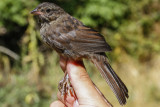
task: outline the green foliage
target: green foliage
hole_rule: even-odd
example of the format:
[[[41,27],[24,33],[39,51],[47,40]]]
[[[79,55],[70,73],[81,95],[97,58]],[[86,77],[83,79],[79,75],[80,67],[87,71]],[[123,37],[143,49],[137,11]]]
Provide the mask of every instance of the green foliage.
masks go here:
[[[120,24],[122,20],[127,13],[128,9],[127,3],[126,3],[122,1],[106,0],[88,0],[88,2],[84,5],[86,6],[81,5],[78,9],[75,16],[80,17],[81,21],[88,25],[95,27],[98,25],[102,25],[103,26],[107,24],[109,26],[115,28],[117,28]]]
[[[13,2],[13,0],[1,0],[0,3],[0,26],[4,26],[8,28],[9,27],[10,27],[11,30],[12,28],[13,27],[15,26],[11,26],[8,25],[8,22],[12,22],[17,24],[21,26],[23,26],[27,24],[27,17],[30,11],[29,9],[30,9],[35,6],[36,6],[37,2],[32,0],[28,0],[28,2],[25,1],[27,0],[17,0]]]
[[[155,52],[160,53],[160,37],[158,36],[157,27],[160,27],[159,24],[158,25],[160,19],[158,11],[154,11],[158,8],[155,4],[159,1],[153,1],[147,0],[145,1],[140,1],[139,3],[131,2],[128,4],[132,4],[138,7],[136,8],[132,6],[131,5],[130,9],[132,13],[130,17],[134,18],[133,19],[124,21],[122,25],[119,28],[120,37],[119,44],[127,53],[135,57],[139,58],[140,61],[145,61],[150,59],[154,51]],[[153,8],[154,6],[154,10]],[[146,10],[147,9],[149,10]]]

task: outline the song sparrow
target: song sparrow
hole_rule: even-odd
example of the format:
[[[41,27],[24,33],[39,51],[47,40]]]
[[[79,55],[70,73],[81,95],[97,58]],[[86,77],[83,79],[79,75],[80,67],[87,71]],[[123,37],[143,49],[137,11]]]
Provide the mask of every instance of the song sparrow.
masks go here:
[[[126,103],[126,98],[128,98],[128,91],[125,85],[117,75],[112,68],[108,62],[107,58],[105,54],[106,51],[111,51],[111,48],[100,33],[86,26],[81,22],[73,17],[67,13],[61,8],[55,4],[53,3],[44,2],[44,3],[39,4],[36,9],[34,9],[31,13],[38,16],[38,17],[40,24],[40,33],[42,38],[44,42],[54,49],[59,53],[59,55],[76,61],[78,60],[82,60],[82,58],[86,58],[92,61],[99,70],[102,76],[106,81],[113,91],[117,98],[120,104],[123,105]]]

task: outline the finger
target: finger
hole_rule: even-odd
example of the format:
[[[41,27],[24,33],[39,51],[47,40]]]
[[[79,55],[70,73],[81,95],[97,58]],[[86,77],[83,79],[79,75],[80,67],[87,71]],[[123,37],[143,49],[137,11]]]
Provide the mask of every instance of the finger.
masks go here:
[[[58,90],[57,96],[60,101],[61,99],[61,94]]]
[[[105,104],[105,102],[101,96],[99,94],[95,88],[86,71],[82,63],[73,61],[69,61],[67,62],[67,66],[66,68],[69,75],[70,80],[73,87],[78,98],[79,104],[89,104],[98,105],[97,102],[100,104]]]
[[[96,85],[92,82],[94,86],[98,92],[102,97],[105,102],[106,102],[109,107],[112,107],[112,105],[106,98]]]
[[[60,101],[55,101],[49,106],[52,107],[65,107],[65,105]]]
[[[74,105],[75,105],[75,98],[70,96],[66,96],[65,102],[63,97],[62,99],[60,92],[58,92],[57,95],[58,99],[64,104],[68,107],[72,107]],[[74,106],[74,107],[75,107],[75,106]]]

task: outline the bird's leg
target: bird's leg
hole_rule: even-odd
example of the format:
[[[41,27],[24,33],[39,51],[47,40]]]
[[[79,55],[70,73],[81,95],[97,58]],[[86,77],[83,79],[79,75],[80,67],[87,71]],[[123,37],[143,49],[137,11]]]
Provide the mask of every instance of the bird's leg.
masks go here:
[[[66,99],[67,89],[66,91],[66,86],[67,82],[65,76],[66,78],[67,73],[66,72],[63,78],[59,83],[58,88],[61,94],[61,97],[64,101]]]
[[[75,98],[76,101],[77,99],[77,98],[74,90],[70,82],[70,80],[66,70],[66,66],[67,66],[68,59],[61,56],[60,59],[60,65],[62,69],[65,74],[63,78],[59,83],[58,88],[61,94],[61,98],[65,101],[67,96],[70,96]]]
[[[65,101],[67,96],[70,96],[75,98],[76,100],[77,98],[75,92],[70,82],[69,77],[66,71],[64,77],[59,83],[58,88],[61,94],[62,99]]]

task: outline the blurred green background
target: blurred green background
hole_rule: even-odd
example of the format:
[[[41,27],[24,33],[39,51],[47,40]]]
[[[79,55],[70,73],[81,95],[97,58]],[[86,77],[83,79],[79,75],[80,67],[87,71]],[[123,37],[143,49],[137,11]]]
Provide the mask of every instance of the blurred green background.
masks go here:
[[[107,54],[109,57],[110,62],[112,66],[127,86],[129,90],[129,98],[126,107],[158,107],[160,104],[160,84],[159,80],[160,76],[160,0],[49,0],[64,8],[69,13],[80,20],[86,25],[98,30],[101,34],[105,36],[106,40],[112,47],[113,51]],[[50,49],[43,44],[41,40],[35,18],[29,12],[36,7],[40,3],[46,0],[0,0],[0,107],[48,107],[51,102],[56,99],[58,82],[62,79],[63,75],[62,71],[59,66],[59,58],[56,52]],[[88,72],[91,78],[104,94],[111,103],[116,107],[120,106],[116,98],[113,93],[92,64],[85,59],[85,64]]]

